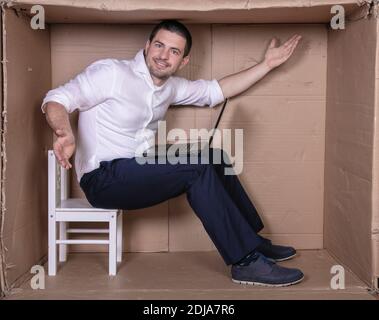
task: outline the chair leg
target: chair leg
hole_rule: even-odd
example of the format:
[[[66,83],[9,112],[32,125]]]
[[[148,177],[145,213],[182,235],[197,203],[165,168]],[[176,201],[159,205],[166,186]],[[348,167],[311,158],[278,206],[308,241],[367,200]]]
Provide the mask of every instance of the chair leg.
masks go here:
[[[118,213],[117,220],[117,262],[121,262],[122,261],[123,243],[123,212],[121,209]]]
[[[66,240],[67,238],[67,222],[62,221],[60,222],[59,223],[59,236],[60,240]],[[59,261],[61,262],[65,262],[67,259],[67,245],[65,244],[60,244],[59,247]]]
[[[56,241],[57,237],[56,222],[55,215],[50,213],[49,212],[48,231],[48,275],[50,276],[54,276],[56,275],[57,263],[57,248]]]
[[[109,222],[109,275],[114,276],[112,275],[116,275],[117,267],[117,255],[116,251],[117,241],[117,222],[116,224],[117,219],[117,215],[115,212],[113,215],[112,213]]]

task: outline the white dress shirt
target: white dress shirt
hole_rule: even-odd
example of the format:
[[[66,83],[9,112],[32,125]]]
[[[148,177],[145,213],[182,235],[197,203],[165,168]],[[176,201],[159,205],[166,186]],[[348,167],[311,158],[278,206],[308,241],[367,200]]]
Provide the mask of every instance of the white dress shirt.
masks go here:
[[[156,133],[158,126],[158,121],[163,119],[170,104],[203,106],[208,105],[212,107],[220,103],[224,100],[223,94],[217,80],[202,80],[190,81],[180,77],[172,76],[161,86],[154,85],[144,57],[142,48],[132,60],[104,59],[96,61],[90,65],[81,73],[67,83],[49,91],[44,99],[41,107],[44,114],[44,106],[47,102],[52,101],[62,104],[69,113],[79,109],[78,135],[75,162],[75,166],[78,182],[84,174],[99,167],[101,161],[107,161],[119,158],[131,158],[135,156],[136,148],[141,149],[141,144],[145,144],[144,149],[151,147],[151,136]]]

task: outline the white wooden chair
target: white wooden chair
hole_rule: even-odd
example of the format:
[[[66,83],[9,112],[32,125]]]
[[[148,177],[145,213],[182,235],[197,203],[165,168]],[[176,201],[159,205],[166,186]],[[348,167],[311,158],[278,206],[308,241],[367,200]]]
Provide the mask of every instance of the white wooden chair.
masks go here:
[[[117,269],[117,262],[121,262],[122,258],[122,211],[115,209],[101,209],[92,207],[86,199],[74,198],[68,198],[69,186],[68,171],[60,166],[55,157],[53,150],[49,150],[48,153],[48,251],[48,272],[49,276],[55,276],[57,268],[57,245],[59,245],[59,261],[64,262],[67,258],[67,244],[105,244],[109,245],[109,275],[116,275]],[[104,229],[78,229],[67,228],[69,222],[108,222],[110,228]],[[109,240],[91,239],[68,239],[69,233],[90,233],[94,234],[109,233]],[[59,225],[59,239],[57,232],[57,222]]]

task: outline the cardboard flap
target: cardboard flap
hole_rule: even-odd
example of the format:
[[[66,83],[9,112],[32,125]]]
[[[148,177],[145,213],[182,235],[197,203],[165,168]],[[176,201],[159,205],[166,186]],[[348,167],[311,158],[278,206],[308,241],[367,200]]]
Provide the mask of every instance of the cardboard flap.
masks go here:
[[[187,23],[328,23],[332,17],[331,7],[338,4],[344,7],[346,16],[352,14],[358,7],[356,0],[336,0],[331,4],[329,0],[275,0],[271,1],[265,0],[237,0],[229,1],[197,0],[188,2],[173,0],[164,1],[156,0],[139,1],[135,0],[126,1],[120,0],[109,1],[91,0],[76,1],[62,0],[48,0],[44,1],[26,0],[21,1],[16,0],[9,3],[9,6],[24,12],[30,15],[30,9],[33,4],[41,4],[45,10],[47,23],[150,23],[165,19],[177,19]],[[368,0],[361,3],[371,2]]]

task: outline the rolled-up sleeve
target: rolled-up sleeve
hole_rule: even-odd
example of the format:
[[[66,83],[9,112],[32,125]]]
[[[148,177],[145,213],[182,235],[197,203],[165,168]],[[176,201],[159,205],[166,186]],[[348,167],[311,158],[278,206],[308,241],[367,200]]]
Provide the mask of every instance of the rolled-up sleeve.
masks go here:
[[[192,81],[182,78],[178,77],[174,77],[175,85],[175,96],[173,104],[180,105],[187,105],[206,106],[213,107],[218,104],[222,102],[224,99],[223,93],[219,84],[216,79],[211,80],[207,80],[199,79],[201,80]]]
[[[41,107],[43,113],[45,113],[44,107],[47,102],[58,102],[64,106],[68,113],[70,113],[77,109],[80,111],[85,111],[101,103],[112,96],[115,80],[114,68],[112,59],[103,59],[95,62],[90,65],[82,72],[68,82],[48,92],[43,100]]]

